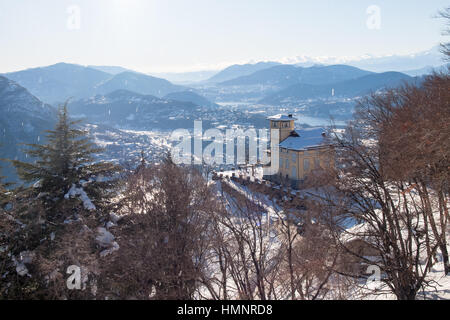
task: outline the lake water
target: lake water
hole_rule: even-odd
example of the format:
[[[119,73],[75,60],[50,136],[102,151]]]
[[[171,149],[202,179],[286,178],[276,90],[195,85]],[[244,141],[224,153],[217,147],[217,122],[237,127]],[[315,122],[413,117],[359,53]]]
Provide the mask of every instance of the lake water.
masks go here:
[[[302,124],[306,124],[312,126],[331,126],[332,124],[331,119],[314,117],[307,116],[299,114],[297,114],[296,117],[298,120],[296,121],[296,125],[297,127]],[[348,123],[345,121],[339,121],[335,120],[334,123],[337,126],[344,126]]]

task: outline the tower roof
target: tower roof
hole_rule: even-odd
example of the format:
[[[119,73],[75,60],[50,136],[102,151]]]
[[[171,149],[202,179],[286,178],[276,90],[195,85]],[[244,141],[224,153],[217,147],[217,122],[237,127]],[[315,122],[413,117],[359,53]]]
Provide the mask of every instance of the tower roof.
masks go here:
[[[276,121],[292,121],[299,120],[290,115],[284,115],[280,114],[278,115],[272,116],[267,118],[267,120]]]

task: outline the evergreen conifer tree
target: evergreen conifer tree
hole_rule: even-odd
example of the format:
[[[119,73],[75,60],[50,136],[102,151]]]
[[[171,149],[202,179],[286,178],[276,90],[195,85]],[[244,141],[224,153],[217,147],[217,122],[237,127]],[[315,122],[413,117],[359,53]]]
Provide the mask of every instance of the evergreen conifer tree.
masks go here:
[[[46,205],[51,205],[65,198],[71,190],[82,189],[91,200],[98,205],[108,199],[116,184],[114,177],[119,171],[119,167],[113,163],[102,161],[96,161],[95,155],[101,152],[102,148],[98,148],[88,139],[86,131],[77,128],[79,121],[71,121],[68,116],[67,103],[58,109],[58,121],[54,130],[47,131],[47,143],[42,145],[34,144],[28,144],[25,151],[29,158],[35,159],[34,164],[15,160],[11,161],[16,168],[18,175],[24,182],[33,184],[33,192],[45,200]]]

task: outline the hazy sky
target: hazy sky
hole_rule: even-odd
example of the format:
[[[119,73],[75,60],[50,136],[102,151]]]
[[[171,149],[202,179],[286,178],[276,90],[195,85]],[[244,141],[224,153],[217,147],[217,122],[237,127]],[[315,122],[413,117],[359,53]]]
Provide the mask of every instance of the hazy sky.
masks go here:
[[[145,72],[184,71],[224,67],[230,64],[264,60],[280,60],[302,55],[315,56],[346,56],[402,54],[427,50],[442,41],[443,20],[434,18],[438,11],[449,5],[448,0],[248,0],[0,0],[0,72],[13,71],[31,67],[48,65],[60,62],[101,65],[118,65]],[[376,5],[375,9],[367,13],[367,8]]]

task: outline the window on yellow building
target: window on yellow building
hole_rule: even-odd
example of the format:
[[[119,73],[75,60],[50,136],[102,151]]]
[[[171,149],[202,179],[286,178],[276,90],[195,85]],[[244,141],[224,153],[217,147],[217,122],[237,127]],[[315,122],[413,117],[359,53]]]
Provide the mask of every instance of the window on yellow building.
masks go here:
[[[309,171],[310,169],[310,160],[308,159],[304,159],[303,165],[304,167],[304,171]]]
[[[321,166],[320,162],[320,158],[315,158],[314,163],[315,169],[319,169]]]

